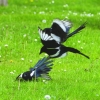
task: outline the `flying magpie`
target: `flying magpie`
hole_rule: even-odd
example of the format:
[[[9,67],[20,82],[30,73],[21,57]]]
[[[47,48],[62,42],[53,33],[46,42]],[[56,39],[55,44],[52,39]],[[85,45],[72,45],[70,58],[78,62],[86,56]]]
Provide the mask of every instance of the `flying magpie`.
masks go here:
[[[67,52],[70,52],[79,54],[89,59],[89,56],[88,56],[84,54],[80,51],[77,49],[71,47],[67,47],[63,45],[58,46],[60,47],[54,48],[46,48],[46,46],[43,46],[40,52],[40,54],[44,52],[46,53],[52,58],[65,57]]]
[[[23,73],[17,76],[16,80],[22,80],[29,81],[39,78],[37,77],[41,77],[47,80],[51,79],[50,78],[49,73],[51,71],[53,64],[53,60],[50,60],[50,57],[44,57],[43,59],[39,60],[33,68],[30,68],[30,70]]]
[[[45,28],[43,31],[42,29],[38,27],[39,34],[41,38],[41,43],[42,41],[43,46],[40,51],[40,55],[42,52],[48,53],[47,54],[52,58],[64,57],[68,51],[71,52],[80,54],[88,58],[89,58],[89,57],[82,53],[78,50],[74,48],[70,47],[66,47],[63,45],[61,44],[64,42],[70,37],[77,33],[81,30],[85,28],[85,25],[86,23],[83,24],[74,31],[73,32],[69,34],[69,31],[72,26],[71,22],[63,20],[55,19],[52,24],[51,28]]]
[[[58,47],[61,43],[65,42],[68,38],[74,35],[80,31],[81,30],[85,28],[85,24],[87,23],[84,23],[74,31],[73,32],[69,34],[69,31],[72,26],[72,23],[68,21],[64,20],[55,19],[52,24],[51,27],[52,28],[46,28],[42,30],[39,26],[38,29],[38,31],[41,38],[41,40],[42,44],[48,48],[54,48]]]

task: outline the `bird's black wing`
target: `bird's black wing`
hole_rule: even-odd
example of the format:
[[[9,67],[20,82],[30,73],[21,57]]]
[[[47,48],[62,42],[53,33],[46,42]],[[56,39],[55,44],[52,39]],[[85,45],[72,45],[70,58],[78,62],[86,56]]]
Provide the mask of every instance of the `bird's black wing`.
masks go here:
[[[55,48],[59,46],[59,43],[56,41],[55,40],[51,35],[51,29],[50,28],[46,28],[43,30],[39,27],[38,26],[38,30],[41,40],[42,44],[47,47],[50,48]]]
[[[51,29],[52,27],[52,34],[51,35],[55,40],[56,41],[59,43],[63,43],[61,42],[65,41],[66,37],[69,32],[69,30],[71,27],[71,23],[68,21],[63,20],[55,19],[52,24]]]
[[[50,60],[49,61],[50,57],[45,57],[41,60],[39,60],[33,68],[30,68],[30,70],[22,73],[23,74],[18,75],[16,79],[16,80],[20,79],[21,80],[22,79],[27,81],[30,80],[30,81],[35,78],[37,79],[38,77],[42,77],[46,79],[51,79],[49,75],[50,70],[51,71],[53,64],[52,62],[54,61]]]
[[[48,74],[49,74],[49,71],[51,71],[53,65],[53,63],[52,64],[53,60],[50,60],[50,57],[45,57],[42,60],[39,60],[35,66],[33,68],[30,69],[32,71],[35,70],[35,74],[33,75],[33,77],[41,77],[41,74],[43,76],[45,75],[46,76],[47,75],[48,78],[49,78],[49,75]],[[43,74],[45,74],[43,75]],[[35,75],[37,75],[35,76]]]
[[[46,58],[45,56],[43,59],[38,61],[33,68],[30,68],[31,72],[32,71],[37,68],[41,66],[43,64],[45,64],[43,63],[49,59],[49,57]]]

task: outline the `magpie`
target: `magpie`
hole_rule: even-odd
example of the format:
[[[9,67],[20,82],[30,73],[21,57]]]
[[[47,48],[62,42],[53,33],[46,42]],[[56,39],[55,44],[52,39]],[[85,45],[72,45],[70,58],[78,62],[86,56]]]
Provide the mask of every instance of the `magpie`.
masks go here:
[[[89,59],[90,59],[89,56],[88,56],[84,54],[80,51],[77,49],[71,47],[67,47],[63,45],[58,46],[60,47],[54,48],[46,48],[46,46],[43,46],[41,49],[40,54],[44,52],[48,54],[51,58],[54,58],[65,57],[68,52],[76,53],[81,55]]]
[[[51,79],[49,75],[50,70],[51,71],[53,64],[53,60],[50,60],[50,57],[44,57],[43,59],[39,60],[33,68],[30,68],[30,70],[22,73],[21,74],[17,76],[16,80],[22,80],[29,81],[39,78],[37,77],[41,77],[47,80]]]
[[[71,52],[80,54],[84,56],[89,59],[90,58],[86,55],[82,53],[78,50],[74,48],[70,47],[67,47],[61,44],[63,43],[69,38],[80,31],[81,30],[85,28],[85,24],[87,23],[84,23],[74,31],[73,32],[69,34],[69,31],[72,26],[72,23],[68,21],[63,20],[55,19],[52,24],[51,28],[45,28],[43,31],[39,26],[38,28],[39,34],[41,38],[41,43],[42,41],[43,46],[40,51],[40,54],[44,52],[46,53],[52,58],[64,57],[68,51]]]
[[[64,20],[55,19],[52,24],[51,27],[52,28],[46,28],[42,30],[39,26],[38,29],[38,30],[41,40],[42,44],[48,48],[55,48],[59,46],[60,44],[64,42],[69,38],[77,33],[81,30],[85,28],[85,24],[87,23],[84,23],[76,29],[76,30],[69,34],[69,31],[72,26],[72,23],[68,21]]]

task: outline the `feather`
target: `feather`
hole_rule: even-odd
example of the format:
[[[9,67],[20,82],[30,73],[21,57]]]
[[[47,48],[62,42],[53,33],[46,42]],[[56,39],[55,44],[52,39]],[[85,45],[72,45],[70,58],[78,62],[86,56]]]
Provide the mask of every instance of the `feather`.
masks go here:
[[[53,60],[50,60],[50,57],[44,57],[44,58],[38,61],[33,68],[30,68],[30,70],[23,73],[19,75],[18,76],[16,79],[23,79],[27,81],[27,80],[31,80],[35,78],[42,77],[40,76],[44,75],[46,76],[42,78],[46,78],[45,77],[47,78],[47,76],[49,80],[50,79],[49,72],[51,71],[53,64]]]

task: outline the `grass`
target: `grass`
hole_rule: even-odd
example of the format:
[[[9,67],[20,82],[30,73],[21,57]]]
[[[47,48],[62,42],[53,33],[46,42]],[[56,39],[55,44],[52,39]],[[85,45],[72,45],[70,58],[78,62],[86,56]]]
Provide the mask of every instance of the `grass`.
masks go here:
[[[100,54],[99,49],[100,51],[100,23],[99,25],[100,17],[100,8],[99,6],[100,2],[97,0],[88,0],[84,1],[80,0],[73,0],[73,3],[69,0],[65,1],[65,0],[60,1],[58,0],[54,0],[54,4],[52,0],[48,1],[42,0],[34,0],[32,3],[32,0],[10,0],[7,7],[0,6],[0,100],[33,100],[31,99],[38,100],[45,100],[45,95],[50,95],[52,100],[100,100],[100,70],[99,66]],[[70,53],[65,57],[60,59],[54,59],[54,65],[52,70],[50,73],[51,78],[52,76],[52,81],[42,82],[42,80],[35,82],[21,82],[15,81],[15,78],[21,73],[28,70],[30,66],[34,66],[37,61],[41,58],[45,56],[45,54],[39,55],[39,51],[42,45],[40,42],[40,38],[39,36],[37,27],[40,26],[41,28],[50,27],[52,20],[56,18],[62,19],[66,18],[72,22],[73,26],[71,30],[72,31],[80,25],[85,22],[87,22],[86,28],[78,34],[74,36],[64,43],[67,46],[71,46],[76,48],[80,50],[84,53],[90,56],[91,59],[89,60],[84,57],[80,55]]]

